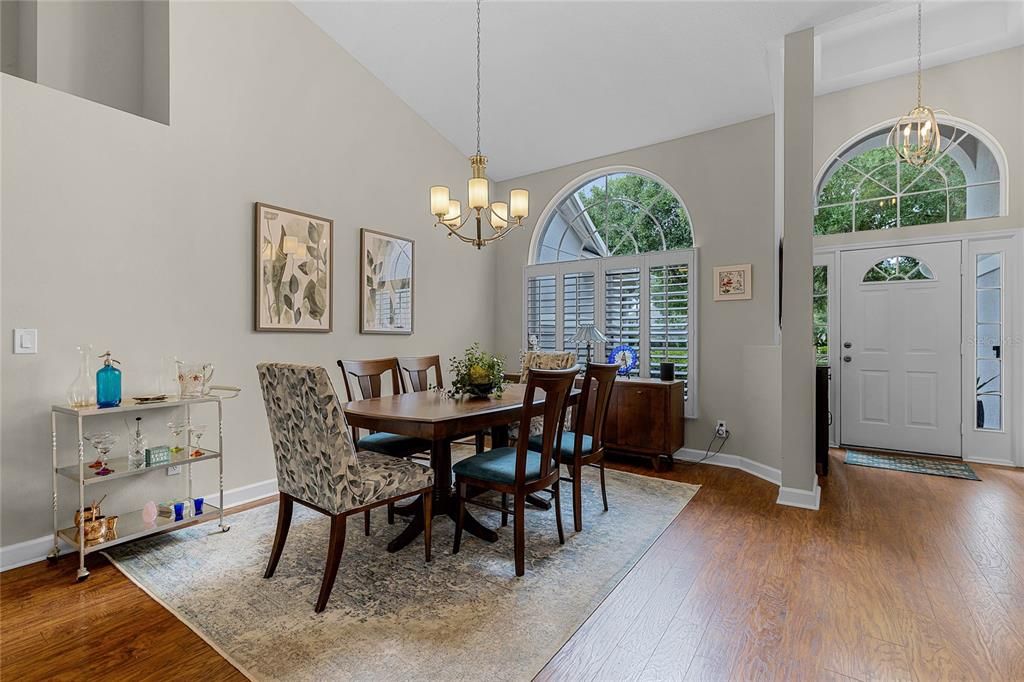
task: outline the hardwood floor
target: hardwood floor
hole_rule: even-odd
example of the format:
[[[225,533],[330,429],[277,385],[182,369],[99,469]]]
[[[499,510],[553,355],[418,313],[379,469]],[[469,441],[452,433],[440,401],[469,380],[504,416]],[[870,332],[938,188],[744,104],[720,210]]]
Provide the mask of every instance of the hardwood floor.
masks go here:
[[[676,464],[673,471],[654,474],[643,464],[615,463],[617,468],[700,484],[704,487],[624,579],[539,675],[540,680],[897,679],[1024,679],[1024,471],[976,466],[982,483],[843,465],[840,453],[834,451],[830,477],[822,480],[822,509],[816,513],[776,505],[777,487],[741,472],[712,466]],[[27,566],[0,574],[0,679],[180,679],[199,675],[213,680],[244,679],[198,637],[95,554],[88,582],[73,585],[74,561]],[[609,500],[615,513],[614,489]]]

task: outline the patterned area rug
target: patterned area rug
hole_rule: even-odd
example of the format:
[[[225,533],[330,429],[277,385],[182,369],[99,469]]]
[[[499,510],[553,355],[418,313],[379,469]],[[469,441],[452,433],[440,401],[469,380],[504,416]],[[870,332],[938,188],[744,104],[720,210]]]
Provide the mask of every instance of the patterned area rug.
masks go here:
[[[946,460],[934,458],[874,453],[866,453],[847,449],[845,463],[854,465],[932,475],[979,481],[981,480],[970,466],[960,461]]]
[[[572,532],[571,494],[562,494],[566,545],[558,545],[553,511],[529,510],[526,515],[526,576],[514,577],[511,525],[499,531],[500,541],[490,545],[466,534],[459,555],[451,555],[454,524],[440,517],[435,524],[432,564],[423,563],[421,542],[393,555],[384,548],[402,526],[387,526],[384,509],[374,510],[372,536],[364,537],[361,516],[352,517],[337,581],[326,611],[316,616],[313,606],[323,572],[329,524],[328,518],[296,505],[288,541],[274,578],[262,579],[275,528],[277,504],[267,505],[230,516],[231,531],[219,534],[210,523],[112,548],[107,554],[118,568],[199,634],[250,678],[264,680],[527,680],[533,677],[598,605],[699,489],[695,486],[608,470],[610,513],[603,513],[596,469],[585,472],[583,532]],[[472,513],[491,529],[499,526],[499,514],[475,507]]]

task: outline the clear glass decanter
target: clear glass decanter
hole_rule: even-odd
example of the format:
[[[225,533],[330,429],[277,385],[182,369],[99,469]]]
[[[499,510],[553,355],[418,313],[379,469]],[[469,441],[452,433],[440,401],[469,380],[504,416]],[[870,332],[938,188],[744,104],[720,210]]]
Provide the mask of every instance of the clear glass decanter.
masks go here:
[[[145,467],[145,451],[148,445],[148,441],[144,433],[141,428],[142,424],[142,417],[136,417],[135,422],[135,429],[134,433],[130,433],[129,440],[129,470],[135,470]]]
[[[88,407],[96,404],[96,391],[95,376],[91,368],[92,346],[85,344],[76,347],[79,354],[79,373],[69,388],[67,394],[68,404],[72,407]]]

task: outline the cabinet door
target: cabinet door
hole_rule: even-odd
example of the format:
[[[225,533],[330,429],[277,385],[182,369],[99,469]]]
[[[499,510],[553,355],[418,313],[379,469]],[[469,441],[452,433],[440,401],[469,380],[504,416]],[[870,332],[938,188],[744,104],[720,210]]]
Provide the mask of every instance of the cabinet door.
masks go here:
[[[626,381],[618,388],[617,422],[618,430],[616,443],[627,449],[634,448],[640,450],[663,452],[666,446],[666,393],[662,388],[645,386],[630,386]]]

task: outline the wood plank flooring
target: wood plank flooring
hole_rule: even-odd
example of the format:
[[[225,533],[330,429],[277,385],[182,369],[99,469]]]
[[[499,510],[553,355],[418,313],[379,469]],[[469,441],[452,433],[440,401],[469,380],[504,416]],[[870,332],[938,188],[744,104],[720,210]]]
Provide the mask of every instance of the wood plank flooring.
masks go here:
[[[704,465],[675,464],[674,470],[655,475],[642,464],[618,463],[616,468],[703,485],[701,491],[595,612],[537,677],[541,680],[765,680],[769,679],[860,680],[1024,680],[1024,471],[976,465],[982,483],[844,465],[839,451],[833,453],[831,475],[822,481],[822,509],[816,513],[776,505],[777,487],[738,471]],[[55,566],[39,563],[0,574],[0,679],[66,679],[243,679],[214,650],[97,555],[92,555],[88,582],[72,584],[76,562],[65,559]]]

